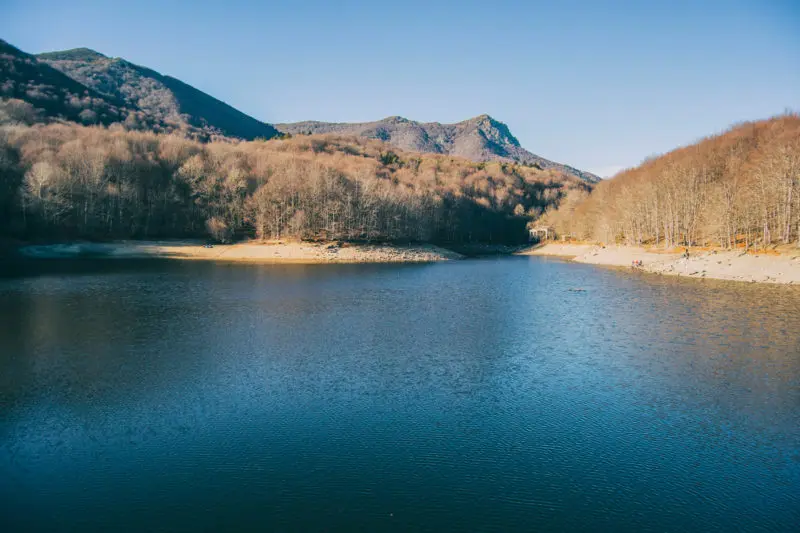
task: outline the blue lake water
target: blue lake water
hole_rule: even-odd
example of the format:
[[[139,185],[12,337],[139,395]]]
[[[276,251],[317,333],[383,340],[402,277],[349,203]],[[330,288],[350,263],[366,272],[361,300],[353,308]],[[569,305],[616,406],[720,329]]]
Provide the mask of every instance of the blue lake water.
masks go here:
[[[38,264],[35,270],[0,279],[0,531],[565,531],[797,531],[800,520],[800,291],[795,288],[667,278],[530,257],[507,257],[423,265],[234,265],[188,262],[82,262]]]

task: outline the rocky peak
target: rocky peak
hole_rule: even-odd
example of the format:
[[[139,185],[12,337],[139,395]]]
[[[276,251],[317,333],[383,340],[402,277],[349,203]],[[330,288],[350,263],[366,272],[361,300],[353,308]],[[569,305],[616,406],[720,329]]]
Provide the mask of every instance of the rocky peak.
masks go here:
[[[463,122],[474,126],[477,130],[481,132],[486,139],[498,145],[507,145],[520,147],[520,143],[510,131],[506,124],[493,118],[487,114],[483,114]]]
[[[276,128],[281,132],[295,134],[319,134],[330,133],[361,136],[385,141],[407,151],[456,155],[477,161],[509,161],[536,166],[541,169],[555,169],[580,178],[591,183],[595,182],[599,179],[592,174],[578,170],[568,166],[545,159],[522,148],[518,140],[510,131],[507,125],[486,114],[481,115],[453,124],[444,124],[436,122],[422,123],[396,116],[392,116],[376,122],[358,123],[329,123],[308,121],[288,124],[277,124]]]

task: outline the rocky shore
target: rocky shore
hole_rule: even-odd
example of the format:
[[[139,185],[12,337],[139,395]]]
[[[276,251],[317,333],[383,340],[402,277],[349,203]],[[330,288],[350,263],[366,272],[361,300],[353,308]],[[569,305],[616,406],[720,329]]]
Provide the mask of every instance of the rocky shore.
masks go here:
[[[18,253],[25,258],[57,259],[62,258],[87,258],[120,259],[152,258],[269,263],[382,263],[433,262],[462,258],[460,254],[431,245],[407,245],[285,242],[263,244],[259,243],[245,243],[210,246],[190,241],[121,241],[108,243],[81,243],[30,245],[19,248]]]
[[[570,244],[549,243],[520,252],[526,255],[555,256],[568,258],[581,263],[633,268],[634,261],[641,261],[641,266],[635,267],[640,270],[657,274],[681,276],[695,278],[707,278],[736,281],[787,284],[800,284],[800,250],[781,254],[773,253],[745,253],[740,251],[703,250],[699,251],[690,250],[688,258],[681,252],[623,246],[606,246],[587,244]]]

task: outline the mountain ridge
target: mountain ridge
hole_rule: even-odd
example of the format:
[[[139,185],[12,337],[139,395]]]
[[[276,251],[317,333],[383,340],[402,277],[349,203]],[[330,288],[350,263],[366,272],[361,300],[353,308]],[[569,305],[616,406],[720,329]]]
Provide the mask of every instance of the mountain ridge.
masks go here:
[[[37,54],[34,56],[41,60],[81,60],[110,59],[110,57],[103,54],[92,49],[84,47],[76,48],[59,51],[54,51]]]
[[[412,120],[399,116],[391,116],[377,121],[352,123],[340,123],[313,121],[274,124],[277,130],[285,134],[324,134],[329,133],[351,135],[382,140],[407,151],[461,156],[476,161],[505,161],[534,166],[543,169],[556,169],[578,177],[590,183],[596,183],[601,179],[594,174],[546,159],[523,148],[506,124],[485,113],[456,123],[422,122]]]
[[[279,134],[273,127],[238,110],[226,103],[178,79],[118,57],[109,57],[89,48],[76,48],[67,50],[43,53],[34,56],[39,60],[101,94],[126,102],[129,107],[136,109],[137,113],[126,118],[132,127],[143,121],[147,129],[185,129],[202,136],[220,135],[250,140],[257,138],[271,138]]]
[[[25,111],[25,121],[36,121],[45,118],[58,118],[86,124],[100,123],[106,125],[123,120],[129,111],[123,101],[100,93],[27,53],[0,39],[0,97],[21,100],[33,107]]]

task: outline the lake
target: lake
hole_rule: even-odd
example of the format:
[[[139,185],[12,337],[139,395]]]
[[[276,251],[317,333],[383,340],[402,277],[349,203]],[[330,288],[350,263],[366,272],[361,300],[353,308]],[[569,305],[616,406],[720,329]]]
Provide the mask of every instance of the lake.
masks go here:
[[[800,520],[800,292],[798,288],[669,278],[532,257],[502,257],[420,265],[253,265],[158,261],[37,263],[0,280],[0,531],[532,531],[536,530],[677,531],[796,531]]]

